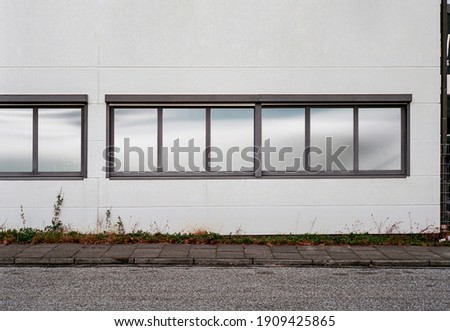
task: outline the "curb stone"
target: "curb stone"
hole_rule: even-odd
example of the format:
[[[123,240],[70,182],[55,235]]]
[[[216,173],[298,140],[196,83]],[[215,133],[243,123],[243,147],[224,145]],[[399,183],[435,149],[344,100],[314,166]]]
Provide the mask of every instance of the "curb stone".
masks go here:
[[[14,258],[12,257],[4,257],[0,258],[0,264],[14,264]]]
[[[300,266],[313,265],[313,260],[303,260],[305,259],[298,260],[290,259],[286,260],[268,259],[260,259],[255,258],[253,264],[255,265],[268,266]]]
[[[194,264],[196,265],[213,266],[235,266],[252,265],[253,263],[252,259],[244,258],[227,258],[207,259],[200,258],[198,259],[194,259]]]
[[[220,259],[214,258],[135,258],[70,258],[18,257],[16,258],[9,257],[5,258],[0,258],[0,265],[5,266],[20,265],[22,266],[31,265],[35,266],[40,265],[63,265],[67,266],[78,265],[135,265],[175,265],[220,266],[314,266],[344,267],[348,266],[401,267],[450,267],[450,260],[305,260],[283,259],[238,258],[224,258]]]
[[[74,258],[51,258],[41,257],[37,258],[29,257],[16,257],[14,261],[15,264],[28,265],[28,264],[39,265],[69,265],[74,264]]]
[[[127,258],[115,258],[95,257],[80,257],[74,259],[74,263],[77,264],[126,264],[130,263],[129,259]]]
[[[430,266],[430,261],[428,260],[373,260],[372,263],[375,266],[389,266],[408,267],[419,267]]]
[[[431,267],[450,267],[450,260],[430,260],[429,262]]]
[[[372,261],[370,260],[313,260],[313,264],[319,266],[370,266]]]
[[[158,265],[192,265],[195,261],[191,258],[177,258],[179,259],[173,258],[134,258],[134,264],[139,265],[137,264]]]

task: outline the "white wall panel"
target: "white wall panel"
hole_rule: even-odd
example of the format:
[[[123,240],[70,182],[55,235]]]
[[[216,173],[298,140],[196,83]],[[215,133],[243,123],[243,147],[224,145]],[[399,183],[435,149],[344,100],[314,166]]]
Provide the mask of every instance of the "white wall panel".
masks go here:
[[[4,47],[0,57],[0,65],[33,66],[94,66],[98,64],[109,66],[288,66],[428,66],[439,59],[439,0],[415,0],[413,7],[408,0],[380,0],[376,2],[355,0],[338,1],[310,0],[300,2],[292,0],[270,1],[249,0],[245,1],[182,1],[178,0],[134,1],[132,5],[122,0],[106,1],[16,0],[2,0],[0,16],[0,42]]]
[[[269,1],[249,0],[217,1],[141,1],[133,1],[133,6],[124,1],[109,1],[102,11],[100,22],[107,36],[100,41],[101,49],[100,60],[102,65],[115,66],[292,66],[429,66],[439,60],[439,19],[439,0],[415,0],[413,6],[409,0],[392,0],[365,1],[357,0],[335,1],[317,0],[297,1],[293,0]]]
[[[419,140],[426,139],[432,139],[436,140],[440,139],[440,103],[430,104],[426,104],[414,103],[411,107],[411,113],[410,126],[411,124],[410,133],[411,139],[415,139]]]
[[[241,206],[255,207],[262,206],[310,206],[337,205],[341,206],[396,205],[408,204],[429,205],[439,203],[439,176],[418,176],[413,178],[401,179],[390,178],[368,179],[359,178],[347,179],[246,179],[178,180],[161,179],[151,180],[99,180],[99,206],[104,207],[112,206],[123,207],[175,207],[179,206],[212,207]]]
[[[440,168],[440,140],[436,139],[431,140],[411,140],[411,155],[410,159],[411,167],[411,176],[431,176],[439,174]]]
[[[102,0],[0,0],[0,94],[89,94],[88,179],[69,181],[0,181],[0,225],[6,220],[9,227],[20,226],[20,204],[24,207],[30,226],[44,227],[50,222],[53,204],[60,187],[64,193],[62,220],[81,230],[96,230],[96,220],[103,217],[107,208],[111,208],[114,220],[120,215],[129,231],[137,222],[144,230],[189,231],[202,229],[224,233],[240,233],[258,234],[315,232],[326,233],[378,231],[377,225],[384,221],[383,232],[396,224],[403,232],[417,232],[439,223],[439,98],[440,88],[439,55],[439,0],[344,0],[338,1],[316,0],[265,0],[193,1],[171,0],[146,1]],[[102,152],[105,146],[106,105],[104,94],[412,94],[411,115],[411,176],[407,178],[340,179],[140,180],[109,180],[104,177]]]
[[[91,141],[95,140],[96,141],[105,141],[106,137],[106,107],[104,103],[100,103],[96,104],[91,102],[88,107],[88,139]]]
[[[413,102],[430,103],[439,102],[439,95],[440,77],[439,68],[399,68],[394,68],[116,68],[100,69],[100,95],[109,94],[171,94],[268,94],[392,94],[413,93]]]
[[[76,68],[72,67],[56,68],[6,68],[0,68],[0,90],[2,94],[88,94],[89,102],[97,102],[98,98],[97,69],[84,67]]]
[[[295,233],[359,233],[368,232],[372,233],[387,232],[399,233],[420,232],[424,230],[435,230],[439,225],[439,211],[433,206],[422,206],[409,205],[405,206],[352,206],[352,208],[336,206],[324,206],[320,208],[308,206],[304,207],[274,207],[270,206],[257,209],[250,207],[230,207],[208,208],[203,207],[149,208],[111,208],[111,224],[115,224],[120,216],[128,232],[138,228],[153,232],[192,232],[200,230],[217,232],[223,234],[272,234]],[[62,210],[61,218],[64,224],[83,231],[93,231],[104,229],[97,226],[97,219],[103,220],[105,226],[105,209],[97,210],[93,208],[66,208]],[[52,208],[25,208],[26,226],[42,228],[50,224],[52,216]],[[17,210],[13,208],[3,208],[0,225],[5,223],[7,228],[17,228],[23,225]]]
[[[98,36],[95,28],[97,21],[96,1],[82,0],[72,1],[50,0],[20,0],[16,1],[0,0],[0,44],[2,48],[0,55],[0,65],[5,66],[94,66],[98,64]]]
[[[105,178],[105,173],[103,168],[105,167],[106,163],[103,157],[104,152],[106,147],[105,141],[88,141],[88,178]]]
[[[111,208],[112,223],[117,221],[119,215],[126,226],[126,230],[131,230],[135,225],[145,230],[167,232],[192,232],[200,230],[217,232],[223,234],[272,234],[295,233],[358,233],[369,232],[374,233],[390,231],[397,233],[419,232],[426,229],[435,230],[439,225],[439,211],[433,206],[422,206],[409,205],[405,206],[354,206],[350,207],[334,206],[324,206],[320,208],[310,206],[288,207],[279,207],[267,206],[256,209],[252,207],[223,207],[213,208],[195,207],[189,208],[183,207],[161,208]]]
[[[64,226],[70,230],[78,230],[90,232],[96,231],[97,209],[89,207],[77,208],[63,207],[60,216],[60,218]],[[47,226],[51,225],[53,214],[53,208],[45,207],[40,208],[24,206],[24,213],[26,221],[24,226],[34,228],[43,229]],[[18,229],[23,227],[23,222],[20,217],[20,208],[2,208],[2,211],[0,221],[0,226],[4,224],[5,228],[11,229],[14,228]]]
[[[68,181],[60,180],[33,180],[15,181],[17,180],[0,181],[0,208],[17,208],[17,216],[21,205],[25,208],[33,207],[34,208],[53,208],[57,195],[61,190],[64,196],[63,210],[65,207],[71,208],[96,207],[97,203],[97,179],[86,179],[84,180],[72,180]]]

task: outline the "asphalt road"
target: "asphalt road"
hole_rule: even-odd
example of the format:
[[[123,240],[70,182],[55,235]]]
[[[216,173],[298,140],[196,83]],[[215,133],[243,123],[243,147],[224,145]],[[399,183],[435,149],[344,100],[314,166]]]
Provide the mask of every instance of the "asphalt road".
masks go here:
[[[166,267],[72,267],[68,268],[18,267],[0,267],[0,310],[269,310],[450,310],[450,268],[434,269],[328,268],[262,268]]]

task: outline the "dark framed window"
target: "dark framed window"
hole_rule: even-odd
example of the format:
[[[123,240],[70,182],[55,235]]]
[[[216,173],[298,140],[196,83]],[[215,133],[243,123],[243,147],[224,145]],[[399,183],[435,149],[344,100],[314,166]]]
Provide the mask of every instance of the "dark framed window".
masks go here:
[[[107,146],[105,153],[107,177],[113,178],[242,177],[362,177],[406,177],[409,173],[409,105],[412,99],[412,95],[106,95],[107,111]]]
[[[11,178],[86,178],[87,172],[87,95],[0,95],[0,179]]]

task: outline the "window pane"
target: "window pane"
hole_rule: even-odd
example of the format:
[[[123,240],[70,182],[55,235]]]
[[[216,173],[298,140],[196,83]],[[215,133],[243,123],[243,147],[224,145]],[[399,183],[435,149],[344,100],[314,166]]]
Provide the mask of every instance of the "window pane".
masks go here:
[[[319,165],[321,170],[332,171],[344,171],[353,170],[353,109],[349,108],[313,108],[311,111],[311,142],[312,150],[310,156],[310,163],[313,172],[315,166]]]
[[[359,170],[401,170],[401,108],[359,108]]]
[[[44,172],[77,172],[81,171],[81,109],[38,109],[39,122],[38,137],[39,141],[38,146],[38,170]]]
[[[157,171],[157,109],[137,109],[114,109],[114,146],[120,148],[119,153],[115,153],[115,157],[120,160],[120,167],[116,164],[115,171],[130,172]]]
[[[300,171],[304,169],[303,164],[303,153],[305,146],[305,111],[301,108],[264,108],[262,111],[262,161],[263,159],[262,169],[266,171]],[[276,151],[269,152],[269,148],[276,148]]]
[[[204,171],[204,166],[203,155],[205,148],[206,131],[205,126],[205,109],[163,109],[163,145],[167,154],[167,159],[164,158],[163,167],[163,171],[192,172]]]
[[[211,110],[211,154],[212,158],[211,167],[212,171],[253,171],[253,130],[253,108],[216,108]]]
[[[32,125],[33,109],[22,109],[18,108],[14,109],[10,109],[0,108],[0,172],[32,172]]]

